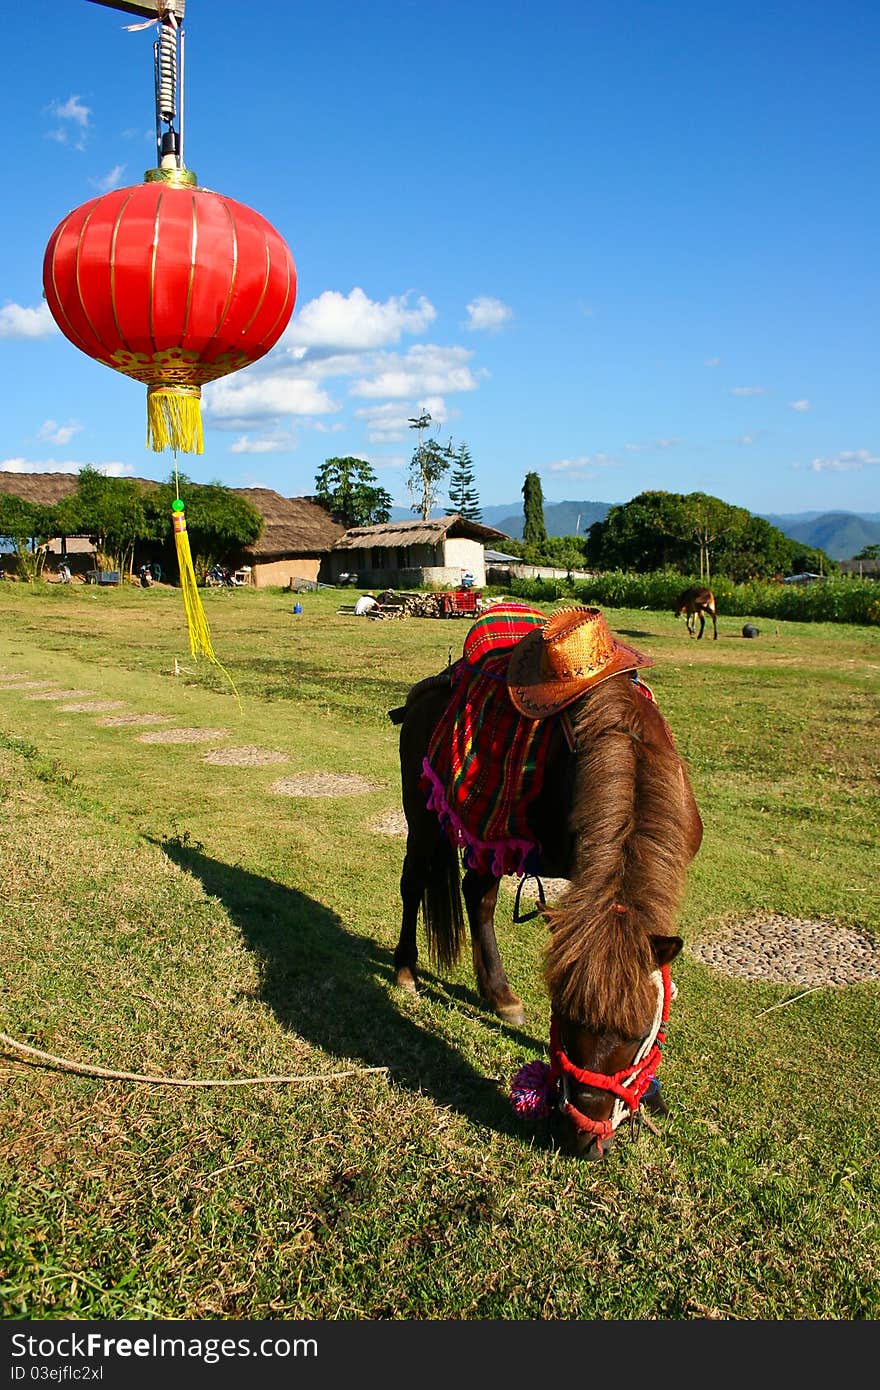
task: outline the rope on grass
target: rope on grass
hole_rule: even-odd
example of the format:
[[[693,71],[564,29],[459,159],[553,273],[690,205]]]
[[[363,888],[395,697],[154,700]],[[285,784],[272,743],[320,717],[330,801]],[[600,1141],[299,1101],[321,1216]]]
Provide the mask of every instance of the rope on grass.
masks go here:
[[[244,1078],[222,1079],[199,1079],[177,1078],[161,1075],[145,1075],[107,1069],[74,1062],[34,1048],[15,1040],[4,1033],[0,1033],[0,1042],[5,1047],[32,1058],[37,1059],[37,1063],[81,1075],[113,1080],[196,1088],[246,1086],[264,1084],[288,1084],[335,1080],[362,1075],[389,1072],[388,1067],[370,1067],[330,1073],[295,1076],[270,1075]]]
[[[815,985],[787,999],[777,1003],[759,1012],[755,1017],[759,1018],[770,1012],[787,1006],[824,987],[823,985]]]

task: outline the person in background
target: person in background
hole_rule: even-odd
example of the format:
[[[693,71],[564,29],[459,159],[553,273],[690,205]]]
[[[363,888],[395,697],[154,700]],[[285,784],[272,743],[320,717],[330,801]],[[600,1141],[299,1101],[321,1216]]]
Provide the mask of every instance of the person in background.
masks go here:
[[[376,598],[369,593],[360,597],[355,606],[355,616],[364,616],[370,613],[371,610],[378,607],[378,602]]]

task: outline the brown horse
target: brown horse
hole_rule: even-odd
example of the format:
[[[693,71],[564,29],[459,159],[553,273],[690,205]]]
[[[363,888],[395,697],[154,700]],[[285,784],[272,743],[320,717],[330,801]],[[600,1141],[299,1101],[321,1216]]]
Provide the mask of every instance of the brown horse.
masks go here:
[[[564,1067],[557,1119],[564,1150],[597,1158],[611,1138],[612,1113],[622,1094],[620,1087],[656,1021],[660,978],[668,984],[668,965],[683,946],[674,924],[689,862],[700,847],[703,827],[686,771],[656,704],[628,671],[608,677],[566,707],[565,719],[552,718],[543,785],[528,814],[542,875],[570,880],[557,905],[542,912],[550,932],[544,971],[558,1044],[554,1062]],[[496,942],[494,918],[500,879],[497,871],[461,870],[459,852],[428,805],[421,777],[432,737],[449,706],[456,667],[450,672],[423,680],[411,689],[405,706],[388,713],[400,727],[402,797],[408,832],[401,879],[402,927],[394,958],[397,985],[413,992],[417,986],[417,922],[421,907],[429,957],[440,969],[456,963],[468,930],[478,993],[501,1019],[517,1025],[524,1020],[523,1004],[508,982]]]
[[[678,598],[673,613],[676,618],[686,614],[686,624],[690,636],[694,637],[695,619],[699,618],[699,631],[696,635],[698,640],[703,636],[706,614],[711,618],[713,626],[713,638],[718,640],[716,604],[715,598],[710,589],[703,587],[691,587],[682,592]]]

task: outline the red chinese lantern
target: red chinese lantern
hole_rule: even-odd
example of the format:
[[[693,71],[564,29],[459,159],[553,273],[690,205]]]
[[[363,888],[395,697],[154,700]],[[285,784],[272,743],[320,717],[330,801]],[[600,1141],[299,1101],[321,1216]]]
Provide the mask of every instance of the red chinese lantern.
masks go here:
[[[53,232],[44,255],[43,282],[46,301],[59,328],[75,346],[98,361],[145,384],[148,389],[148,447],[194,453],[203,452],[200,400],[201,386],[257,361],[275,345],[290,320],[296,296],[296,270],[285,240],[257,211],[218,193],[199,188],[190,170],[158,168],[147,172],[144,184],[118,189],[87,202],[67,215]]]
[[[127,29],[159,28],[153,48],[158,166],[146,172],[144,184],[111,191],[70,212],[53,231],[43,257],[43,287],[48,306],[59,328],[76,347],[103,364],[148,386],[147,448],[170,449],[177,452],[202,453],[201,386],[259,360],[275,345],[290,320],[296,298],[296,270],[285,240],[259,213],[225,196],[198,187],[195,174],[184,166],[182,104],[178,114],[178,73],[183,80],[183,21],[185,0],[95,0],[99,3],[147,18]],[[217,662],[199,596],[179,488],[172,509],[172,524],[192,653]]]

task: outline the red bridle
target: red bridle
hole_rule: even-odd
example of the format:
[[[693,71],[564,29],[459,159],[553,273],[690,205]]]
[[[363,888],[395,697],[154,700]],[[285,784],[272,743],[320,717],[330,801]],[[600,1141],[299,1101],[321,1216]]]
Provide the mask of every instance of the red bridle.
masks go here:
[[[650,1087],[662,1057],[672,993],[672,985],[668,964],[660,968],[662,996],[659,1026],[646,1037],[637,1056],[629,1066],[613,1074],[605,1074],[579,1068],[569,1059],[562,1046],[560,1025],[556,1014],[551,1019],[549,1080],[551,1087],[558,1084],[560,1097],[559,1108],[571,1121],[578,1130],[593,1135],[600,1153],[602,1141],[611,1137],[627,1107],[631,1116],[636,1113],[643,1097]],[[569,1078],[581,1085],[611,1092],[621,1103],[608,1121],[596,1121],[580,1112],[567,1098],[565,1081]]]

